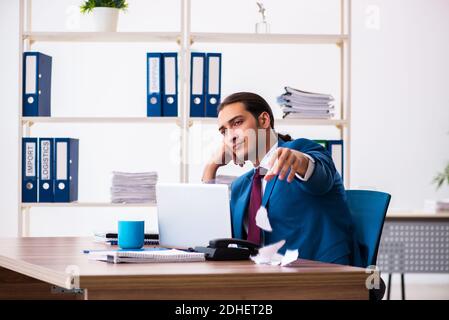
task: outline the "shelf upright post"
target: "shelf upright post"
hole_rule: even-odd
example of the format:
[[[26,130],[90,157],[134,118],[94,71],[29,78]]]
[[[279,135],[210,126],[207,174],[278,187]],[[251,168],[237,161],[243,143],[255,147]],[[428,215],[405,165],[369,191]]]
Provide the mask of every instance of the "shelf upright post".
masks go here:
[[[191,21],[190,23],[191,15],[191,0],[181,0],[181,28],[180,51],[181,71],[180,88],[181,106],[180,110],[181,116],[181,160],[180,164],[181,168],[181,182],[187,183],[189,179],[188,161],[189,127],[189,101],[190,83],[189,79],[190,69],[190,49]]]
[[[347,35],[346,41],[341,41],[339,45],[340,51],[340,112],[342,119],[346,119],[346,126],[339,126],[340,136],[344,141],[344,180],[346,189],[350,187],[350,159],[351,137],[351,76],[351,0],[340,0],[340,32],[341,36]]]
[[[24,33],[32,31],[31,16],[31,0],[19,0],[19,43],[18,47],[19,51],[18,64],[19,65],[18,72],[19,72],[18,77],[18,151],[18,197],[17,201],[18,205],[17,234],[20,237],[29,236],[29,208],[22,208],[22,149],[22,138],[30,136],[30,125],[27,121],[25,128],[25,134],[22,120],[23,113],[22,110],[23,87],[22,89],[23,77],[23,52],[31,50],[31,41],[28,39],[24,39]]]

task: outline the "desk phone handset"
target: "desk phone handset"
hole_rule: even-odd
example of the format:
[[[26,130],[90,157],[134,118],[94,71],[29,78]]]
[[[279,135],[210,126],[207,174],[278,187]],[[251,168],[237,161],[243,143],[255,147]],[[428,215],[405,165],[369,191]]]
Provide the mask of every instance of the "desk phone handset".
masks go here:
[[[244,260],[249,259],[250,255],[256,255],[258,251],[259,246],[251,242],[245,240],[230,238],[224,238],[220,239],[216,239],[209,241],[209,245],[206,247],[195,247],[193,251],[205,253],[206,260]]]

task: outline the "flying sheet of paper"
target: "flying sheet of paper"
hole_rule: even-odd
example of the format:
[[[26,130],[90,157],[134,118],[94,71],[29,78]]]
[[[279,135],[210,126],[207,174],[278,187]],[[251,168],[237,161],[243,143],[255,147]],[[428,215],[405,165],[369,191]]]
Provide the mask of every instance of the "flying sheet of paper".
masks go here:
[[[271,169],[277,168],[278,158],[270,168],[269,163],[273,155],[277,150],[278,148],[277,143],[276,146],[271,149],[266,155],[263,159],[260,164],[260,168],[261,167],[267,170],[267,174],[266,172],[264,179],[267,180],[269,180],[271,176],[274,176]]]
[[[263,206],[261,206],[257,212],[255,220],[256,220],[256,225],[260,228],[265,231],[272,232],[272,228],[270,222],[268,218],[268,213],[265,207]]]
[[[277,251],[285,244],[285,240],[281,240],[281,241],[275,243],[267,246],[265,246],[259,249],[258,254],[254,256],[249,257],[257,264],[271,264],[273,258],[278,261],[279,257],[280,256],[275,256],[277,255]]]

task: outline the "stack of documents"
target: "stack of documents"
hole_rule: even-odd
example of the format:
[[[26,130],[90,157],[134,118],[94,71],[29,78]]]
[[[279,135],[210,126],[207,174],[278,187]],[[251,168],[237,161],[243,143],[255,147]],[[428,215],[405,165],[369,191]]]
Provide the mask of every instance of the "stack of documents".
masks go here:
[[[279,103],[284,114],[282,118],[294,118],[317,119],[329,119],[333,117],[334,103],[334,98],[330,95],[303,91],[289,87],[285,87],[286,92],[277,98],[278,103]]]
[[[443,199],[445,200],[440,200],[436,202],[436,212],[445,213],[449,213],[449,199]]]
[[[196,262],[205,261],[205,257],[204,253],[182,251],[177,249],[157,248],[145,248],[147,249],[131,250],[85,250],[91,260],[103,261],[111,263],[147,263],[180,262]]]
[[[96,242],[105,244],[110,245],[118,245],[118,233],[116,232],[96,232],[94,235],[94,241]],[[144,245],[158,245],[159,243],[159,238],[158,234],[152,233],[145,233],[144,236]]]
[[[113,172],[111,192],[111,199],[112,203],[156,203],[156,196],[155,187],[157,182],[158,176],[157,172],[128,173],[122,172]]]

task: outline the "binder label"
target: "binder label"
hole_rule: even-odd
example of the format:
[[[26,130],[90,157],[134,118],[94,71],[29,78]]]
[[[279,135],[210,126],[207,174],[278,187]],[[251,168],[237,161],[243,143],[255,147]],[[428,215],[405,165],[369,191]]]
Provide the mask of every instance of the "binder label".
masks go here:
[[[36,157],[36,144],[31,142],[27,143],[29,142],[25,143],[25,147],[26,153],[25,152],[26,159],[25,160],[26,165],[25,176],[30,177],[35,177],[36,175],[35,161]]]
[[[176,59],[173,57],[168,57],[164,59],[165,77],[165,94],[168,95],[175,95],[176,93]]]
[[[35,94],[36,92],[36,77],[37,61],[37,57],[34,55],[28,55],[25,62],[26,64],[26,73],[25,90],[25,94]]]
[[[67,180],[68,163],[67,162],[67,149],[68,147],[66,142],[58,142],[56,148],[57,153],[56,158],[56,179],[59,180]]]
[[[160,81],[159,83],[160,75],[160,59],[158,58],[149,58],[149,68],[150,68],[148,89],[149,93],[159,93],[160,91]]]
[[[210,57],[209,60],[209,68],[208,73],[209,71],[209,77],[208,94],[218,95],[220,93],[219,90],[219,81],[220,73],[219,75],[220,69],[220,58],[218,57]]]
[[[50,168],[51,164],[50,159],[50,141],[46,140],[42,140],[41,143],[41,180],[50,180]]]
[[[202,57],[193,57],[192,70],[193,73],[192,78],[192,94],[195,95],[202,95],[203,93],[203,78],[204,62],[204,58]],[[200,103],[200,101],[197,102]]]

